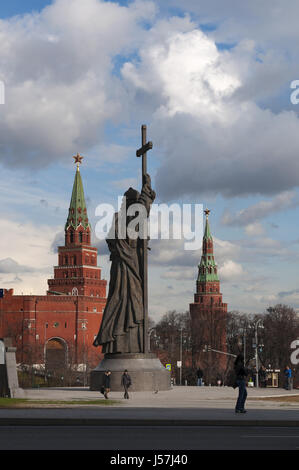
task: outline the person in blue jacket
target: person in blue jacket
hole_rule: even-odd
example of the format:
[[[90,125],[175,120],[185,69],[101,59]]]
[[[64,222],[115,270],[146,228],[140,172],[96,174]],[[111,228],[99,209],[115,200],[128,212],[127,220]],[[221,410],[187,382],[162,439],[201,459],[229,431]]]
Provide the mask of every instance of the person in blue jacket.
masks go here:
[[[285,381],[285,387],[283,387],[287,390],[291,390],[292,388],[292,372],[289,366],[286,366],[285,371],[284,369]]]

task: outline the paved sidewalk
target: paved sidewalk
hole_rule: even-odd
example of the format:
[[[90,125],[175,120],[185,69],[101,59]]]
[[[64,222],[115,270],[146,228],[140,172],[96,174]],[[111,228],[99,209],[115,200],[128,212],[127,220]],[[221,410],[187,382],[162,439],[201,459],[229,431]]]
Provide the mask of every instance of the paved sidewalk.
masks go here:
[[[270,401],[256,400],[256,398],[299,395],[299,391],[286,391],[282,389],[248,389],[247,413],[243,415],[235,414],[234,409],[238,391],[228,387],[182,387],[174,387],[170,390],[156,393],[150,392],[131,392],[129,400],[124,400],[121,392],[110,392],[110,398],[119,402],[115,405],[77,405],[73,404],[49,405],[45,407],[29,409],[0,409],[0,425],[72,425],[129,426],[143,425],[154,426],[236,426],[299,426],[299,404]],[[85,388],[52,388],[50,389],[35,389],[25,390],[26,398],[46,400],[83,400],[100,399],[105,400],[99,392],[95,392]]]
[[[231,387],[216,387],[174,386],[169,391],[149,392],[129,392],[130,400],[123,400],[123,392],[110,392],[109,398],[120,402],[120,407],[149,408],[198,408],[233,408],[238,394],[238,390]],[[97,391],[91,391],[87,388],[79,387],[71,388],[50,388],[30,389],[24,390],[24,398],[32,399],[53,400],[83,400],[104,399],[102,394]],[[278,409],[282,407],[299,410],[299,403],[286,403],[271,401],[262,401],[262,398],[267,398],[280,396],[284,397],[296,395],[299,396],[299,390],[287,391],[283,389],[261,388],[247,388],[248,393],[247,402],[247,407],[263,408]]]

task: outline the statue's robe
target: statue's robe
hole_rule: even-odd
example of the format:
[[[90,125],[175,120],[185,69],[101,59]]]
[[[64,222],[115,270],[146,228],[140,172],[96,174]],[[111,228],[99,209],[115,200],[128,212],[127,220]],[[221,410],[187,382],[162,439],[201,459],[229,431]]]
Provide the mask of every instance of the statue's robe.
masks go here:
[[[119,228],[117,222],[119,213],[116,213],[114,223],[115,231],[115,239],[107,238],[107,242],[110,252],[111,267],[110,274],[109,291],[106,306],[104,310],[103,317],[99,332],[93,344],[96,346],[102,345],[102,353],[136,353],[143,352],[144,348],[144,317],[143,294],[143,242],[138,238],[134,240],[129,238],[122,239],[118,237],[118,232]],[[148,216],[150,211],[150,207],[155,197],[155,193],[148,183],[143,186],[142,191],[135,202],[144,205]],[[130,221],[132,218],[127,218],[126,223]]]

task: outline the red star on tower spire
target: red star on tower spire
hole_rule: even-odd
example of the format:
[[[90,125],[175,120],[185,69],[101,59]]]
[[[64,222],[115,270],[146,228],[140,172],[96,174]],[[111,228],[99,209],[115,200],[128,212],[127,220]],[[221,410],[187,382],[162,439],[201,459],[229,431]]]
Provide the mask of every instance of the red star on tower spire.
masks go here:
[[[207,220],[208,218],[208,217],[211,211],[208,209],[204,210],[204,212],[205,213]]]
[[[85,157],[81,156],[78,152],[76,156],[73,156],[74,159],[74,163],[77,164],[77,168],[79,171],[79,165],[82,163],[82,159]]]

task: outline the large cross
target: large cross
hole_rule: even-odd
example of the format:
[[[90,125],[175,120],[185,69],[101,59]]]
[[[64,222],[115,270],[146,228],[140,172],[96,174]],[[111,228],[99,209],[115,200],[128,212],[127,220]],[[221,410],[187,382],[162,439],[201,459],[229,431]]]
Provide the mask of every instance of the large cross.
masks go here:
[[[147,172],[147,151],[153,148],[153,145],[151,141],[147,142],[146,141],[146,129],[147,131],[146,125],[142,125],[141,128],[142,141],[141,142],[142,146],[136,152],[136,156],[138,157],[142,156],[142,172],[143,184],[144,182],[145,176]]]
[[[143,240],[143,296],[144,318],[144,352],[146,355],[149,351],[148,338],[148,252],[148,241],[147,236]],[[153,148],[152,142],[146,142],[146,125],[142,125],[141,128],[141,147],[136,152],[136,157],[142,157],[142,179],[143,185],[145,182],[145,178],[147,171],[147,151]]]

